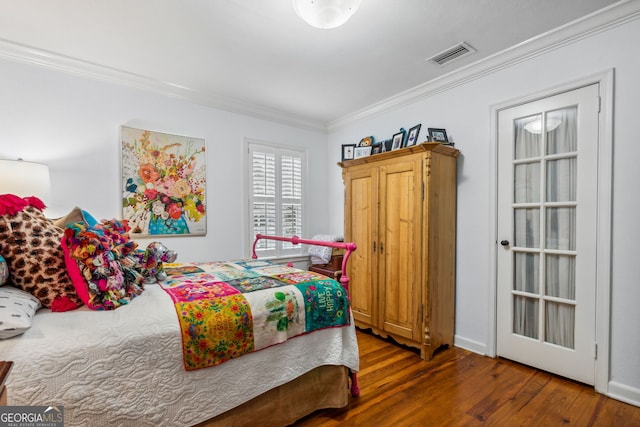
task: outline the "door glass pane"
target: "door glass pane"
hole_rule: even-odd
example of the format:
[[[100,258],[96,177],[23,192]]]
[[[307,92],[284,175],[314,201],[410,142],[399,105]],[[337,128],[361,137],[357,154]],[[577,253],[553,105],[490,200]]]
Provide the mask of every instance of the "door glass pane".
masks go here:
[[[571,250],[575,250],[576,228],[576,208],[572,207],[562,207],[558,208],[546,208],[546,249]]]
[[[546,120],[547,154],[557,154],[577,151],[577,106],[574,106],[546,113]]]
[[[565,347],[573,349],[574,345],[575,317],[575,307],[571,305],[553,302],[546,302],[545,323],[547,325],[545,329],[545,341]]]
[[[515,246],[519,247],[536,248],[540,248],[540,212],[538,208],[518,208],[514,210],[514,224]]]
[[[538,162],[515,165],[514,198],[516,203],[536,202],[540,202],[540,163]]]
[[[514,120],[515,140],[514,159],[518,160],[541,156],[541,120],[542,116],[539,114],[537,115]]]
[[[513,304],[514,304],[513,315],[513,333],[532,338],[538,338],[538,305],[539,303],[537,299],[516,295],[514,295]]]
[[[546,262],[546,295],[556,297],[575,300],[575,256],[571,255],[552,255],[548,254],[545,258]]]
[[[538,294],[539,272],[539,255],[537,254],[516,252],[514,254],[514,290]]]
[[[551,202],[555,202],[576,201],[576,189],[577,159],[574,157],[565,159],[551,160],[547,162],[546,199]]]

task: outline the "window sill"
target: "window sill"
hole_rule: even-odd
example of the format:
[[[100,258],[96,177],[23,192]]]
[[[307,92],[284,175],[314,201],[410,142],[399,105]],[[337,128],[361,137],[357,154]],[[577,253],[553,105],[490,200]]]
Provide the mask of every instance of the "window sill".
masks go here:
[[[295,267],[299,269],[306,270],[310,263],[310,257],[305,254],[301,255],[295,255],[276,257],[262,257],[258,256],[258,259],[267,260],[276,264],[283,264],[292,263]]]

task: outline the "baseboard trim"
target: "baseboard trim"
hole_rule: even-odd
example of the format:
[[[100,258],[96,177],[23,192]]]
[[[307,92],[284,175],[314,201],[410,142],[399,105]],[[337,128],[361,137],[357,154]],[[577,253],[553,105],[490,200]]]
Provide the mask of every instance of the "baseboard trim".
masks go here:
[[[640,407],[640,389],[619,383],[614,381],[610,381],[608,385],[608,391],[607,396],[613,399],[615,399],[635,406]]]
[[[488,355],[487,349],[487,345],[458,335],[454,335],[454,346],[460,348],[479,354],[484,355]]]

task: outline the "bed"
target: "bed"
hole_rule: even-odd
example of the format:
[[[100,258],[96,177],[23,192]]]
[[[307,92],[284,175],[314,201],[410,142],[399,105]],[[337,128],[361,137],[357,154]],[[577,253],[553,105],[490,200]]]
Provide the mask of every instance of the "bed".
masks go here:
[[[145,285],[143,291],[128,303],[113,310],[92,310],[85,306],[69,311],[55,312],[47,308],[40,309],[31,321],[31,326],[21,335],[0,341],[0,360],[13,361],[13,368],[6,383],[9,405],[57,405],[63,407],[66,426],[109,425],[159,426],[222,425],[286,425],[318,409],[347,406],[350,395],[359,395],[356,374],[359,368],[359,356],[354,323],[349,309],[347,324],[297,333],[277,344],[266,341],[263,348],[220,361],[213,361],[212,366],[186,366],[185,324],[177,320],[176,297],[168,291],[188,269],[225,264],[226,263],[168,264],[164,270],[177,269],[178,273],[165,282]],[[348,292],[348,280],[345,267],[355,244],[258,235],[258,239],[286,240],[296,244],[312,244],[346,249],[341,282],[344,290]],[[252,259],[232,262],[234,269],[239,264],[251,267],[256,261]],[[291,270],[294,275],[308,274],[288,266],[266,267]]]

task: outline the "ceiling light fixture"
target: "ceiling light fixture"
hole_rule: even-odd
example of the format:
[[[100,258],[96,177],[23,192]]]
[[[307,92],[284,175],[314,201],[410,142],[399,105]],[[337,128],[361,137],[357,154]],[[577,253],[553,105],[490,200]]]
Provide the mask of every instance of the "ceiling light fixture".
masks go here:
[[[356,11],[360,5],[362,0],[293,0],[293,6],[296,14],[310,25],[316,28],[323,29],[331,29],[343,25]]]
[[[536,119],[524,125],[524,129],[529,132],[535,134],[542,134],[542,119]],[[554,130],[561,124],[561,120],[556,118],[547,118],[546,123],[546,131],[550,132]]]

